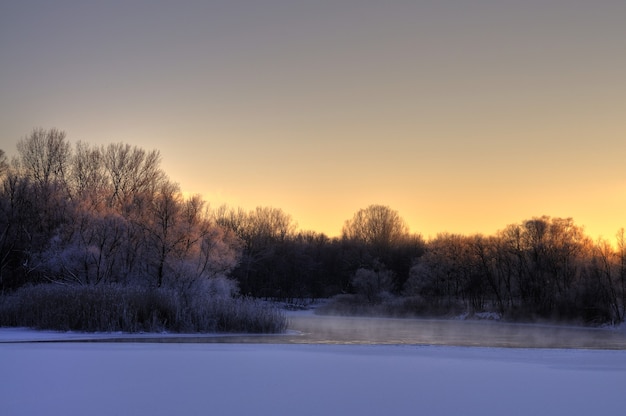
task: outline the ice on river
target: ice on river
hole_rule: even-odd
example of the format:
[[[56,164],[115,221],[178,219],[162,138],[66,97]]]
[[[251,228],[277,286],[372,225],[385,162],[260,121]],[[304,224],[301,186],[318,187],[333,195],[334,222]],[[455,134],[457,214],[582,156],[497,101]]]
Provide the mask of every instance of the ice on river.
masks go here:
[[[621,415],[626,405],[626,352],[622,350],[536,349],[401,345],[194,344],[120,343],[33,342],[29,343],[0,343],[0,413],[7,416],[30,415],[221,415],[482,415]]]

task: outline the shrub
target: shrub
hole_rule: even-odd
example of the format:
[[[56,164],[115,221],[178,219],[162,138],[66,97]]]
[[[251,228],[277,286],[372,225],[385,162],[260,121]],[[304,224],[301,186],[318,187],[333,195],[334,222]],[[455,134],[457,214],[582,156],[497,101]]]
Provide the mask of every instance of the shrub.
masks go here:
[[[206,292],[184,293],[173,288],[150,288],[114,285],[80,286],[46,284],[24,287],[11,294],[0,297],[0,326],[22,326],[43,329],[88,331],[154,332],[168,331],[177,332],[228,332],[275,333],[285,331],[287,324],[285,314],[269,305],[252,299],[227,297]]]
[[[379,302],[384,298],[386,293],[390,293],[392,291],[393,283],[393,273],[387,270],[373,270],[361,268],[356,271],[356,272],[351,282],[357,293],[366,298],[368,302],[373,303]]]

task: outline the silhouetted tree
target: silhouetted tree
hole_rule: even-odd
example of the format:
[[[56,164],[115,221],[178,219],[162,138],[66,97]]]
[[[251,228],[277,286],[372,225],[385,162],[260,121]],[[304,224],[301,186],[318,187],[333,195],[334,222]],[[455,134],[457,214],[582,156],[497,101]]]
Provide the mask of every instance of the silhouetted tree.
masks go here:
[[[435,239],[429,242],[426,252],[416,263],[412,268],[409,286],[421,296],[432,299],[438,302],[444,301],[448,305],[452,305],[459,301],[465,300],[472,276],[472,269],[473,263],[468,238],[457,234],[439,234]]]
[[[409,236],[409,229],[405,222],[396,211],[382,205],[371,205],[366,208],[360,210],[355,213],[352,219],[346,221],[342,230],[342,237],[346,239],[358,241],[382,250],[399,243]]]
[[[374,268],[375,263],[381,263],[394,273],[394,289],[399,291],[407,280],[412,261],[424,252],[424,242],[420,235],[411,235],[405,222],[396,211],[382,205],[371,205],[356,212],[352,219],[346,221],[342,230],[342,240],[347,243],[350,249],[348,252],[352,257],[353,272],[360,268]]]
[[[140,148],[121,143],[107,145],[102,151],[105,169],[111,189],[108,198],[109,206],[115,206],[121,209],[131,209],[139,197],[144,197],[153,195],[159,185],[166,177],[160,167],[160,153],[155,150],[148,152]]]
[[[494,236],[443,234],[428,242],[410,231],[398,212],[379,204],[358,211],[344,225],[340,239],[308,231],[298,231],[291,216],[278,208],[261,207],[248,211],[224,206],[210,212],[200,195],[184,198],[180,189],[160,168],[160,154],[120,143],[98,148],[79,142],[73,149],[59,130],[36,129],[18,143],[18,154],[9,165],[0,149],[0,290],[6,293],[27,284],[48,281],[89,286],[110,283],[175,288],[184,306],[191,308],[194,291],[235,294],[238,286],[226,276],[235,277],[243,294],[283,300],[346,294],[342,299],[371,304],[385,302],[385,293],[401,294],[414,302],[414,312],[454,313],[494,310],[514,319],[553,318],[597,322],[623,322],[626,308],[626,244],[623,229],[617,236],[617,251],[607,241],[592,242],[571,218],[538,217],[505,227]],[[395,297],[393,305],[406,305]]]
[[[41,239],[34,233],[39,226],[37,223],[38,215],[31,186],[29,181],[19,176],[14,172],[9,171],[2,180],[2,186],[0,190],[0,283],[2,291],[13,289],[27,283],[29,272],[32,268],[28,261],[31,253],[42,248]]]
[[[83,204],[85,208],[97,211],[103,210],[107,202],[107,195],[113,195],[112,185],[105,169],[105,160],[103,150],[97,147],[93,147],[83,142],[77,142],[73,153],[69,178],[70,187],[73,198]]]
[[[626,317],[626,236],[625,232],[622,227],[616,234],[617,242],[617,252],[618,272],[618,276],[621,299],[620,298],[621,310],[621,317],[623,322]]]
[[[17,143],[17,148],[19,155],[19,167],[21,175],[36,184],[40,189],[45,190],[49,188],[51,184],[65,184],[66,176],[70,159],[71,149],[69,142],[66,141],[66,136],[65,132],[55,129],[45,130],[41,128],[33,130],[31,134]]]

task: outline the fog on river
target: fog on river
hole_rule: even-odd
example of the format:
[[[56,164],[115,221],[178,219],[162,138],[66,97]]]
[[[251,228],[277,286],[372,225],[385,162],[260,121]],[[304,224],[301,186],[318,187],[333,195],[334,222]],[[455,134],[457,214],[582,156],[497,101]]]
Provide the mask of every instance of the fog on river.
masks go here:
[[[310,314],[290,315],[290,328],[297,331],[301,335],[289,338],[289,342],[297,343],[384,344],[442,345],[469,346],[540,348],[581,348],[626,349],[626,331],[616,329],[532,324],[516,324],[493,321],[407,319],[319,316]]]
[[[605,349],[626,349],[626,331],[612,328],[591,328],[571,326],[505,323],[493,321],[412,319],[321,316],[310,313],[289,313],[289,331],[288,335],[247,337],[231,336],[218,338],[222,342],[290,343],[315,344],[385,344],[430,345],[536,348],[582,348]]]
[[[39,340],[79,341],[83,340],[96,341],[218,343],[310,344],[358,344],[437,345],[528,348],[569,348],[626,350],[626,328],[596,328],[541,324],[517,324],[494,321],[372,318],[357,317],[321,316],[309,311],[288,312],[289,328],[286,334],[271,335],[193,334],[74,334],[34,331],[18,331],[12,338],[10,328],[3,329],[4,341]]]

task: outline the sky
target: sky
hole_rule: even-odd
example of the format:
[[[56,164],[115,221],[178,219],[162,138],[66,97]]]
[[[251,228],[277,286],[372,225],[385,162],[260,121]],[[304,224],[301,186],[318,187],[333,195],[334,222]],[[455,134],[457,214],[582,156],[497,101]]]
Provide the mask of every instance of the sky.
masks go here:
[[[188,194],[200,193],[212,206],[227,204],[236,207],[274,206],[290,214],[301,228],[338,236],[345,221],[370,204],[384,204],[399,212],[414,232],[430,238],[441,232],[492,234],[506,226],[537,216],[572,217],[591,237],[612,239],[619,228],[626,227],[626,2],[619,0],[496,0],[382,1],[359,0],[309,1],[285,0],[249,1],[0,1],[0,148],[14,156],[16,142],[38,127],[64,129],[70,142],[83,141],[97,145],[120,142],[161,151],[163,169]]]

